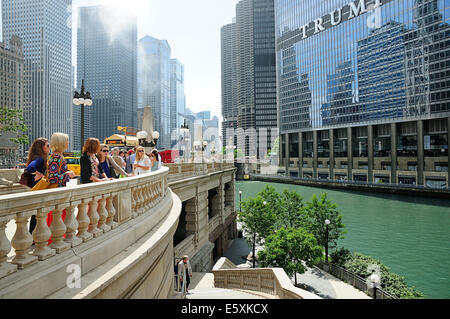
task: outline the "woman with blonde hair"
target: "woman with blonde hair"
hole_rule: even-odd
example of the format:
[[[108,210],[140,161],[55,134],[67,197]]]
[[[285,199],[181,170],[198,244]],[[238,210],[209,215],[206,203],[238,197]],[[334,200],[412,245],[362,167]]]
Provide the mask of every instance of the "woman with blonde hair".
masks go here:
[[[144,147],[139,145],[136,149],[136,157],[135,162],[133,165],[133,170],[135,175],[137,175],[144,174],[149,172],[151,168],[151,162],[149,158],[145,153]]]
[[[70,179],[74,177],[74,172],[67,169],[67,163],[62,154],[69,146],[69,138],[67,134],[61,133],[54,133],[51,137],[50,141],[50,145],[52,153],[49,157],[47,163],[47,170],[48,182],[53,185],[57,183],[57,187],[65,187],[67,183]]]

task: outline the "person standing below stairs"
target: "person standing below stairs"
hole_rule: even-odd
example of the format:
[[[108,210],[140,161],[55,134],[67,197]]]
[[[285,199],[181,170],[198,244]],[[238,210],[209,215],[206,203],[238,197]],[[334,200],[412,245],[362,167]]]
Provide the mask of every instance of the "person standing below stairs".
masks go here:
[[[182,291],[186,291],[186,295],[188,292],[189,294],[188,289],[190,282],[190,277],[192,277],[192,269],[190,265],[189,258],[187,255],[184,255],[178,264],[178,275],[182,285]]]

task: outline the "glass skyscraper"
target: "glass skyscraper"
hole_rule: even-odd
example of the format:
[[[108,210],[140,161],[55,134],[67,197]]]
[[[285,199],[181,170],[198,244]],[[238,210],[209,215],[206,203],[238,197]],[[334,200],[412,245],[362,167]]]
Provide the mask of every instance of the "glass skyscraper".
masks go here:
[[[171,142],[171,146],[176,143],[179,137],[180,133],[178,133],[180,128],[184,124],[185,108],[184,80],[184,66],[181,62],[176,59],[170,59],[169,64],[170,62],[170,113],[171,117],[170,122]]]
[[[77,40],[77,86],[79,90],[83,79],[86,90],[90,92],[93,100],[93,105],[85,108],[85,139],[92,137],[99,138],[102,142],[106,138],[118,132],[117,126],[137,128],[137,20],[136,16],[117,11],[114,7],[104,6],[79,7],[79,20]],[[80,149],[78,136],[76,149]],[[78,110],[80,106],[73,106]],[[79,117],[77,110],[75,117]]]
[[[278,108],[281,140],[281,156],[287,175],[312,178],[380,183],[423,185],[433,187],[448,187],[450,106],[450,0],[340,0],[318,1],[275,0]]]
[[[71,131],[71,114],[72,98],[71,71],[72,29],[71,20],[72,0],[2,0],[2,25],[3,39],[4,43],[10,43],[12,36],[18,36],[23,40],[24,66],[24,91],[23,106],[25,122],[29,129],[30,142],[39,137],[50,138],[53,132],[63,132],[70,135]]]
[[[153,121],[153,129],[159,132],[160,136],[158,141],[157,148],[170,148],[171,130],[171,122],[170,79],[170,60],[171,50],[167,40],[159,40],[148,35],[139,40],[139,65],[138,69],[139,95],[139,107],[142,108],[150,104],[152,109]]]

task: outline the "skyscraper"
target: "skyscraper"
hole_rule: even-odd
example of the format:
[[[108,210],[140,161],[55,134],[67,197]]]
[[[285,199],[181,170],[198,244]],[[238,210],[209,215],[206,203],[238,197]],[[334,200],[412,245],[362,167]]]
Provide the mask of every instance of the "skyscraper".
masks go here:
[[[119,12],[113,7],[105,6],[79,7],[79,19],[77,47],[77,86],[79,90],[83,79],[85,87],[91,94],[93,101],[93,105],[85,108],[85,122],[86,126],[85,137],[94,136],[102,140],[117,132],[117,126],[137,128],[137,16],[123,12]]]
[[[170,59],[170,107],[171,123],[170,127],[171,137],[171,146],[176,143],[179,133],[177,133],[182,125],[184,124],[185,108],[184,80],[184,66],[181,62],[176,59]]]
[[[139,107],[142,108],[149,104],[152,109],[154,123],[153,128],[161,134],[157,144],[158,149],[163,148],[170,148],[171,119],[170,84],[170,60],[171,50],[167,40],[159,40],[148,35],[139,40],[139,66],[138,68],[139,72],[138,76],[139,88]]]
[[[270,135],[272,129],[277,127],[276,80],[275,45],[275,29],[274,0],[241,0],[236,7],[236,22],[222,28],[222,82],[223,87],[222,105],[225,121],[225,129],[233,127],[236,122],[238,148],[242,149],[246,155],[250,155],[250,148],[256,149],[261,145],[269,145],[274,136]],[[230,138],[225,133],[226,143],[230,143]]]
[[[349,0],[317,1],[275,0],[277,59],[277,83],[280,94],[278,102],[282,152],[281,157],[287,175],[334,180],[342,179],[359,182],[421,185],[432,187],[449,187],[450,95],[450,61],[449,56],[450,40],[450,2],[439,0]],[[297,85],[300,76],[309,79],[308,90],[302,88]]]
[[[71,28],[71,0],[2,0],[2,21],[3,41],[9,44],[14,34],[22,39],[25,62],[24,71],[24,103],[23,107],[25,122],[29,129],[29,137],[31,141],[39,137],[49,138],[55,132],[63,132],[70,135],[71,129],[70,109],[72,105],[71,66],[72,33]]]

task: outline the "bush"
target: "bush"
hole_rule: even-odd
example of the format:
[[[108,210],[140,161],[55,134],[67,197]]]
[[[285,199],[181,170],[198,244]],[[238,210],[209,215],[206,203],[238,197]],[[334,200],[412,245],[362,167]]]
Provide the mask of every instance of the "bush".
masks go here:
[[[343,266],[351,257],[351,252],[343,247],[338,249],[337,249],[333,252],[330,254],[331,260],[332,263],[339,266],[343,267]]]
[[[380,269],[381,289],[397,298],[406,299],[421,299],[425,298],[424,294],[418,291],[413,287],[408,287],[404,278],[390,271],[388,267],[383,264],[378,260],[372,257],[363,255],[355,252],[351,254],[349,259],[342,265],[343,268],[365,279],[372,274],[368,270],[368,266],[374,264],[378,265]]]

